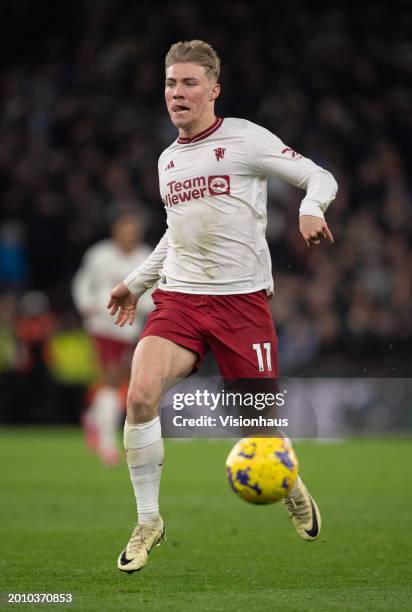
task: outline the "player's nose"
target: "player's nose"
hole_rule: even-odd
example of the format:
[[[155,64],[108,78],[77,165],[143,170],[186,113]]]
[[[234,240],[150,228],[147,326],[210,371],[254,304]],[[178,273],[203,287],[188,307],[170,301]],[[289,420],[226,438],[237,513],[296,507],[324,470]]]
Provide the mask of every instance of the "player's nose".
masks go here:
[[[179,85],[181,84],[176,84],[174,88],[173,95],[173,97],[174,99],[183,98],[183,88]]]

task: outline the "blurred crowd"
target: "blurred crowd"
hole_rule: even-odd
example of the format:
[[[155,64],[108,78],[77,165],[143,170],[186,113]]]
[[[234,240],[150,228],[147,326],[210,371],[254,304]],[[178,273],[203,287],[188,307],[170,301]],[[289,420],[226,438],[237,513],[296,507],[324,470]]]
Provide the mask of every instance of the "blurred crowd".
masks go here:
[[[408,359],[412,337],[412,225],[411,221],[412,127],[412,9],[408,1],[395,0],[389,9],[384,2],[315,6],[296,0],[287,3],[234,1],[222,3],[155,3],[103,0],[88,0],[59,3],[49,0],[39,3],[5,0],[3,5],[2,36],[4,50],[0,62],[1,115],[0,120],[0,305],[0,371],[19,370],[28,342],[21,325],[35,303],[49,319],[42,329],[46,343],[59,331],[81,332],[69,287],[86,249],[107,235],[111,219],[121,210],[139,210],[146,218],[146,242],[154,246],[165,231],[165,216],[158,189],[157,156],[177,135],[166,114],[163,101],[164,57],[171,43],[183,39],[202,38],[214,45],[222,60],[222,92],[217,108],[220,115],[245,117],[274,131],[286,144],[333,172],[338,181],[339,194],[326,215],[336,243],[309,250],[298,232],[297,213],[302,193],[274,179],[269,179],[268,236],[277,290],[271,304],[279,335],[281,370],[288,375],[375,376],[409,376],[412,369]]]

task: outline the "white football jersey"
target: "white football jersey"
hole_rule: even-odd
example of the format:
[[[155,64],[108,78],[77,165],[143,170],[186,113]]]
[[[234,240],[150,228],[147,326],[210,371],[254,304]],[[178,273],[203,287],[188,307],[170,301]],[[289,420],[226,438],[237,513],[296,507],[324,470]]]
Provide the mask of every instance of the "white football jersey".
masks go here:
[[[267,177],[273,175],[307,191],[299,213],[321,217],[337,193],[337,184],[331,174],[289,148],[278,138],[268,130],[246,120],[233,118],[218,119],[207,130],[190,139],[180,137],[162,153],[159,159],[159,179],[161,196],[166,208],[168,230],[153,253],[142,266],[130,274],[124,281],[132,292],[138,295],[160,277],[159,288],[163,290],[202,294],[237,294],[254,292],[264,288],[269,295],[273,289],[270,254],[265,236],[267,217]]]
[[[111,290],[122,281],[124,277],[133,267],[137,267],[145,261],[152,251],[148,245],[140,245],[129,253],[122,252],[113,240],[107,239],[99,242],[88,249],[83,258],[81,265],[72,282],[72,293],[76,307],[83,316],[84,327],[91,334],[112,339],[128,342],[135,342],[144,324],[146,315],[154,307],[149,293],[142,297],[139,303],[139,308],[135,324],[131,326],[127,325],[122,328],[114,325],[114,319],[109,313],[107,306]]]

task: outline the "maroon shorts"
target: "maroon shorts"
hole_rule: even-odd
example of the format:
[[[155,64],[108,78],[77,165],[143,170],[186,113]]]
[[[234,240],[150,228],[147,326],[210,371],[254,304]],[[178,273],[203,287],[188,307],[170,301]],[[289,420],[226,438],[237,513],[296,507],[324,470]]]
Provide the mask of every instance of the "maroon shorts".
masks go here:
[[[157,289],[151,294],[156,307],[149,316],[141,336],[159,336],[198,353],[199,359],[194,369],[199,366],[209,348],[216,358],[222,377],[231,379],[250,378],[278,378],[277,345],[277,338],[265,291],[246,294],[226,295],[199,295],[165,291]]]
[[[135,346],[134,344],[128,343],[122,341],[100,336],[93,336],[93,340],[96,348],[100,363],[102,367],[108,366],[113,363],[118,364],[124,363],[132,357]]]

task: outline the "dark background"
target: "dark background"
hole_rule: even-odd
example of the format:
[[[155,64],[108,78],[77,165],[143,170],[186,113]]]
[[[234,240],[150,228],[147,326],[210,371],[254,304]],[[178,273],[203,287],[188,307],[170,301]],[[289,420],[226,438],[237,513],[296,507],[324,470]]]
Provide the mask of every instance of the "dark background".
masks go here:
[[[166,114],[163,97],[164,57],[173,41],[200,38],[212,43],[222,60],[222,93],[216,109],[220,115],[245,117],[273,131],[290,146],[332,172],[339,183],[339,193],[326,215],[336,243],[308,250],[298,231],[298,209],[303,193],[271,178],[269,185],[267,233],[277,290],[271,304],[279,336],[281,373],[291,376],[409,377],[411,373],[412,165],[412,8],[410,2],[364,3],[351,7],[335,4],[293,2],[155,3],[94,0],[79,2],[14,0],[0,4],[0,105],[0,396],[2,421],[78,420],[85,389],[95,376],[82,346],[81,325],[70,297],[70,282],[86,248],[106,235],[113,212],[132,205],[146,213],[146,240],[154,246],[165,230],[165,213],[158,193],[157,156],[177,135]],[[57,344],[66,357],[56,357],[52,349]]]

